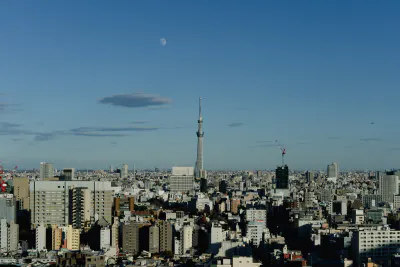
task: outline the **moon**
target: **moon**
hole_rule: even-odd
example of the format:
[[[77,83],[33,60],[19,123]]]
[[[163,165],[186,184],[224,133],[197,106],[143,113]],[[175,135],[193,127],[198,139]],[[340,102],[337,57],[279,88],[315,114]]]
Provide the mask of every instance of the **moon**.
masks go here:
[[[167,44],[167,40],[165,38],[161,38],[160,41],[161,45],[164,46]]]

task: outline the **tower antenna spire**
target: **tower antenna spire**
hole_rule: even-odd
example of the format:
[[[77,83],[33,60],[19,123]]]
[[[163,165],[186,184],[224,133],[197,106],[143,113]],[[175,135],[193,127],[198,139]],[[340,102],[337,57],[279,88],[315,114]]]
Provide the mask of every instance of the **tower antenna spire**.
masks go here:
[[[202,99],[203,98],[199,97],[199,118],[202,117]]]

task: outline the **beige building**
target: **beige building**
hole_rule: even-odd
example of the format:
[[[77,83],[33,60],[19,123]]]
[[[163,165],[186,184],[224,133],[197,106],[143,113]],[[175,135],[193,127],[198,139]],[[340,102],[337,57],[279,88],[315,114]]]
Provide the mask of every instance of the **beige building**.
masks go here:
[[[18,177],[13,178],[14,188],[14,194],[19,205],[19,209],[22,210],[29,210],[29,179],[26,177],[22,178]]]
[[[134,255],[138,254],[140,251],[139,239],[141,227],[142,228],[146,226],[150,226],[150,224],[148,223],[135,222],[131,222],[123,225],[123,237],[122,241],[123,251]],[[142,241],[144,242],[148,242],[148,236],[147,239]]]
[[[58,225],[53,225],[52,228],[52,250],[60,250],[62,246],[62,229],[57,226]]]
[[[173,245],[173,233],[172,226],[169,222],[161,220],[157,222],[157,224],[159,228],[159,248],[160,252],[173,252],[172,243]]]
[[[71,226],[73,225],[68,225],[67,234],[67,249],[70,250],[79,250],[80,248],[80,231],[79,229],[75,229]]]

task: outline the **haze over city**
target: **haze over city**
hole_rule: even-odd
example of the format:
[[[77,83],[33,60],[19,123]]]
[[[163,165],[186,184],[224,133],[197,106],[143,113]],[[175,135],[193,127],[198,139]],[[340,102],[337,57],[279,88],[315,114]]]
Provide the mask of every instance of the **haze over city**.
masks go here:
[[[0,159],[5,167],[37,168],[40,161],[50,161],[57,167],[100,168],[127,163],[141,168],[169,168],[173,166],[194,166],[196,157],[198,98],[203,98],[204,169],[273,169],[282,161],[275,139],[287,148],[286,162],[294,169],[325,169],[328,162],[339,162],[341,169],[381,169],[397,167],[400,150],[396,100],[400,97],[398,72],[400,68],[399,2],[389,1],[379,5],[373,1],[311,1],[254,1],[247,3],[236,1],[158,1],[120,1],[116,4],[110,1],[0,1],[0,8],[0,139],[2,143]]]

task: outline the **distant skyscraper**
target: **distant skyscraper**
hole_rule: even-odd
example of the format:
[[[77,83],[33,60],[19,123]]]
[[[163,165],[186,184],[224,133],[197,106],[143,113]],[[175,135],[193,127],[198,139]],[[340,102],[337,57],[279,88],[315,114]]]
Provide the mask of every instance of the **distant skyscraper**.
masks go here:
[[[333,163],[327,166],[327,174],[328,178],[338,178],[339,174],[338,164],[335,162],[333,162]]]
[[[394,195],[398,195],[399,193],[399,176],[395,175],[391,175],[386,174],[388,175],[380,176],[379,181],[379,187],[380,193],[382,196],[382,201],[386,202],[393,203],[394,199]]]
[[[53,165],[50,163],[45,162],[41,162],[40,165],[40,179],[49,178],[55,177],[54,176],[54,172]]]
[[[123,178],[123,179],[128,177],[128,166],[127,164],[123,164],[121,169],[121,173],[120,174],[121,178]]]
[[[312,182],[310,181],[314,181],[314,173],[309,171],[307,171],[306,174],[305,173],[307,183]]]
[[[200,179],[203,168],[203,139],[204,133],[202,127],[203,120],[202,115],[201,98],[199,98],[199,111],[198,128],[197,135],[198,139],[197,150],[197,159],[195,169],[195,174],[198,179],[199,177]]]
[[[276,170],[276,189],[289,189],[289,170],[287,165],[283,166],[279,166]]]

